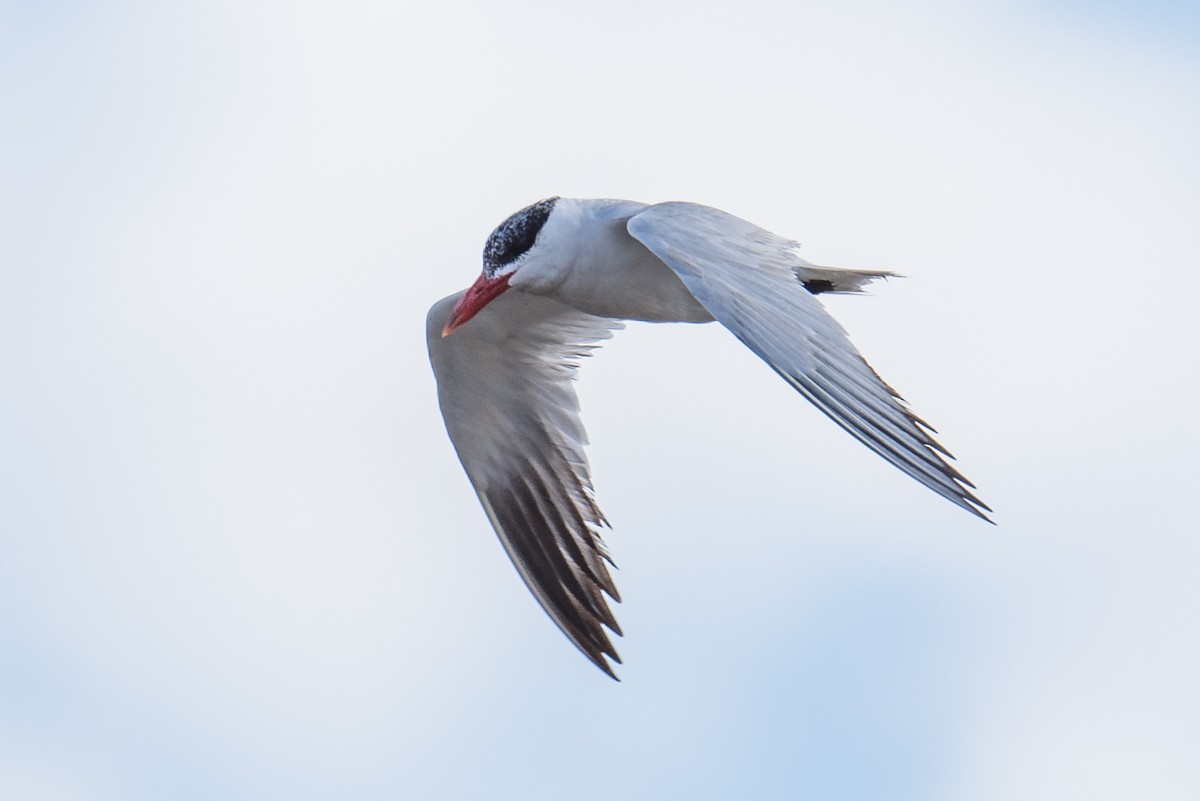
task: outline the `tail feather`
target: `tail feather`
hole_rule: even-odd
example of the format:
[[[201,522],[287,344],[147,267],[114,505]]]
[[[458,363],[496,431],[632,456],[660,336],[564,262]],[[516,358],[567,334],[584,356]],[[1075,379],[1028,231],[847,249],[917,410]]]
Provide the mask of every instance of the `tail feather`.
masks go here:
[[[874,280],[902,277],[895,273],[888,271],[862,270],[852,270],[819,266],[801,260],[795,269],[798,277],[807,289],[814,294],[827,293],[862,293],[867,285]]]

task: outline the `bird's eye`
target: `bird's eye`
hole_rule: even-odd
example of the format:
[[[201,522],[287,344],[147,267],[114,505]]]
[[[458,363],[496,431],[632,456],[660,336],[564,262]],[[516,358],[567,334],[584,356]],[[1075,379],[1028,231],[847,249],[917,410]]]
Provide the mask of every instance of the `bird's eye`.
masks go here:
[[[538,236],[559,197],[552,197],[533,204],[513,214],[494,230],[486,242],[483,255],[484,269],[489,275],[510,264],[528,251],[535,243]]]

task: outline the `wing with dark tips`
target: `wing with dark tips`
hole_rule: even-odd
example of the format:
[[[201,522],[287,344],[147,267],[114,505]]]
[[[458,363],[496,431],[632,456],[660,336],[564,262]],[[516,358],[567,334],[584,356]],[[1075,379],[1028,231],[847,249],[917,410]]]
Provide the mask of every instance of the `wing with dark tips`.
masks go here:
[[[946,460],[952,456],[932,438],[933,429],[910,410],[901,397],[876,374],[854,347],[844,330],[803,283],[806,264],[795,255],[795,243],[717,209],[686,203],[663,203],[647,208],[632,216],[626,226],[630,233],[676,273],[700,303],[799,392],[859,441],[913,478],[959,506],[984,519],[989,508],[972,493],[973,485]],[[881,277],[887,273],[863,273],[864,278]]]
[[[445,425],[462,463],[499,538],[523,580],[562,632],[603,671],[616,678],[608,659],[621,662],[605,629],[621,634],[605,596],[620,601],[598,528],[607,524],[595,502],[585,452],[586,438],[572,381],[579,359],[622,325],[618,322],[581,313],[556,301],[511,290],[490,303],[473,319],[444,338],[441,332],[461,292],[435,303],[427,318],[427,339]]]

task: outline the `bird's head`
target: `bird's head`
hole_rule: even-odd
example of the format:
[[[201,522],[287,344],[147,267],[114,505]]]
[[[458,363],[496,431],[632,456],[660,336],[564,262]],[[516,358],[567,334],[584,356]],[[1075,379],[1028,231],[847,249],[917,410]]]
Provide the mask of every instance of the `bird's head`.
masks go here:
[[[537,256],[538,238],[560,198],[552,197],[537,202],[511,215],[492,232],[485,245],[483,255],[483,269],[481,275],[456,304],[443,331],[444,337],[467,322],[491,302],[507,290],[521,268]]]

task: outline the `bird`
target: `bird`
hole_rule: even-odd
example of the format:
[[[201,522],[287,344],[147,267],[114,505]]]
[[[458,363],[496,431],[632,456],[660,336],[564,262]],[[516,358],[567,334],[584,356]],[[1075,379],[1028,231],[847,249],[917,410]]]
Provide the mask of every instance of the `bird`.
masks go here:
[[[936,434],[866,362],[818,297],[827,293],[860,294],[869,282],[896,276],[892,272],[825,268],[800,258],[797,243],[716,208],[685,202],[643,203],[623,200],[550,197],[521,209],[505,219],[485,241],[482,272],[471,287],[435,302],[427,315],[426,338],[446,430],[489,521],[526,586],[568,639],[602,671],[619,681],[612,664],[622,662],[608,633],[624,636],[607,600],[621,601],[608,567],[614,566],[600,532],[609,525],[596,502],[585,447],[587,439],[572,381],[581,360],[628,321],[720,323],[812,404],[860,442],[935,493],[989,523],[991,509],[973,494],[975,487],[949,462],[955,458],[932,437]]]

